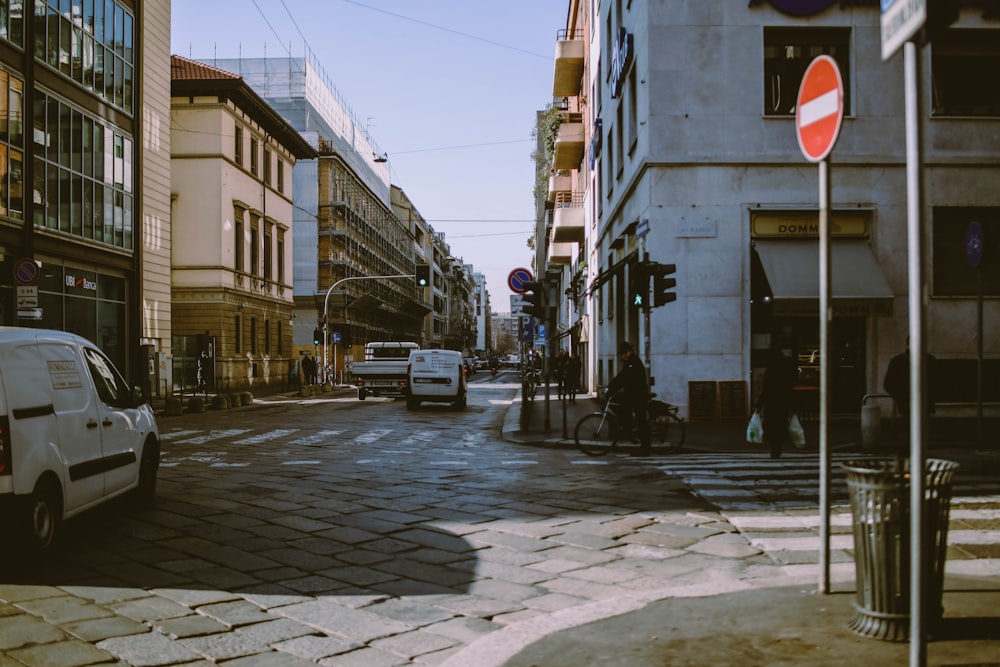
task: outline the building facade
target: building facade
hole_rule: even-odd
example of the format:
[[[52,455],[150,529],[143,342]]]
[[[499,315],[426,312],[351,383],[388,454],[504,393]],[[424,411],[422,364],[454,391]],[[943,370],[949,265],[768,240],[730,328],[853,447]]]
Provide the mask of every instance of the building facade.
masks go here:
[[[169,194],[162,182],[146,184],[145,174],[160,178],[169,171],[169,138],[163,130],[168,80],[169,2],[152,7],[128,0],[84,1],[69,4],[53,1],[33,3],[2,3],[0,18],[0,323],[11,325],[56,328],[80,334],[95,342],[133,381],[155,391],[155,375],[148,371],[160,352],[169,352],[169,277],[165,268],[169,250]],[[150,258],[151,273],[143,276],[143,256]]]
[[[738,4],[711,0],[675,6],[671,3],[569,2],[567,37],[583,17],[589,22],[578,86],[570,90],[554,147],[553,179],[569,174],[568,194],[555,195],[550,248],[583,222],[582,257],[570,251],[566,275],[585,274],[585,321],[593,386],[605,386],[618,369],[617,344],[628,339],[647,357],[656,393],[696,417],[742,416],[755,398],[768,347],[780,340],[798,352],[803,410],[811,411],[817,402],[818,298],[818,179],[816,165],[804,160],[796,140],[795,99],[803,73],[813,58],[824,53],[837,61],[844,83],[844,122],[831,158],[832,260],[832,322],[831,361],[834,413],[858,413],[865,394],[880,394],[888,359],[903,349],[908,329],[907,191],[902,54],[881,61],[878,1],[795,3],[761,0]],[[994,2],[962,2],[958,20],[919,51],[924,195],[921,211],[928,349],[936,358],[938,414],[967,414],[975,401],[977,274],[983,279],[987,410],[1000,402],[996,368],[1000,354],[1000,300],[1000,266],[995,262],[972,269],[964,255],[964,239],[971,222],[981,224],[989,253],[1000,239],[1000,162],[1000,80],[981,77],[1000,62],[1000,19]],[[647,311],[632,306],[630,285],[640,261],[675,264],[676,301]],[[560,203],[583,211],[567,220],[566,235],[561,234]],[[556,58],[556,83],[567,62],[560,38]],[[691,398],[714,382],[716,394]],[[549,257],[567,256],[555,247]]]
[[[292,283],[292,172],[297,159],[315,159],[318,153],[236,74],[173,55],[171,59],[172,210],[173,393],[196,390],[226,392],[268,387],[284,387],[296,377],[297,358],[292,343],[293,306]],[[205,351],[207,361],[201,360],[203,383],[199,388],[199,360]]]

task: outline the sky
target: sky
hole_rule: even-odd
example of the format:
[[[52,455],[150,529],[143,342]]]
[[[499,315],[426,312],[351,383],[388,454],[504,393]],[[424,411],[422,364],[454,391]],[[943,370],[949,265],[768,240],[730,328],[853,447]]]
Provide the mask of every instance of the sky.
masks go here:
[[[533,251],[526,245],[534,227],[534,114],[552,101],[553,57],[558,29],[565,28],[566,0],[282,0],[172,0],[171,53],[190,58],[301,57],[307,48],[315,55],[356,118],[365,119],[374,142],[388,155],[391,181],[403,190],[436,232],[443,232],[453,254],[485,275],[493,312],[509,312],[508,274],[517,267],[530,267]]]

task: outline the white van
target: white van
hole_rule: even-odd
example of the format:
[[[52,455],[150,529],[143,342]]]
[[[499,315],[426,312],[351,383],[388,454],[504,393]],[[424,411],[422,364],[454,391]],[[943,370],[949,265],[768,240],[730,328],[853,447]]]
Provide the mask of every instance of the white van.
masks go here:
[[[159,456],[159,435],[153,411],[144,401],[141,388],[129,386],[107,356],[85,338],[61,331],[0,326],[0,524],[17,535],[29,552],[39,553],[50,547],[56,538],[62,521],[119,495],[133,490],[141,501],[151,501],[155,493]]]
[[[407,409],[414,409],[422,402],[449,402],[459,409],[465,409],[467,402],[467,383],[465,365],[461,352],[441,349],[414,350],[410,353],[407,374]]]

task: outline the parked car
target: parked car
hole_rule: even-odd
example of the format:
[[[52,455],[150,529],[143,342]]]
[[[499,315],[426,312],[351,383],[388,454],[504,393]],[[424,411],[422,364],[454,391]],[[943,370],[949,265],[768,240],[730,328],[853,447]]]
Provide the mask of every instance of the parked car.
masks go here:
[[[132,492],[141,501],[150,502],[154,499],[160,452],[159,434],[155,417],[140,388],[129,385],[106,355],[85,338],[61,331],[0,326],[0,522],[8,535],[11,531],[29,552],[42,552],[49,549],[58,536],[63,521],[114,498]]]

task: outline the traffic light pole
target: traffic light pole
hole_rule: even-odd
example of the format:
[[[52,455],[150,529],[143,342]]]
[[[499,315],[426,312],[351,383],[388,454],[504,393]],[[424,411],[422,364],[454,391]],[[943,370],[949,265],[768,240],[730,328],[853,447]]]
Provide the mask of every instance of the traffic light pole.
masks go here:
[[[358,276],[343,278],[333,283],[326,292],[322,315],[323,351],[322,384],[325,384],[328,379],[327,375],[329,335],[328,326],[328,305],[330,296],[333,290],[338,286],[346,282],[351,281],[408,278],[415,278],[415,274],[397,274],[395,275],[373,276]]]
[[[645,365],[647,377],[647,386],[651,388],[655,380],[652,375],[651,352],[651,309],[647,298],[647,302],[642,309],[644,320],[644,345],[643,358]],[[645,249],[645,236],[643,239],[643,250],[644,262],[649,262],[649,257],[648,253]],[[649,293],[648,286],[648,277],[647,280],[647,294]]]

